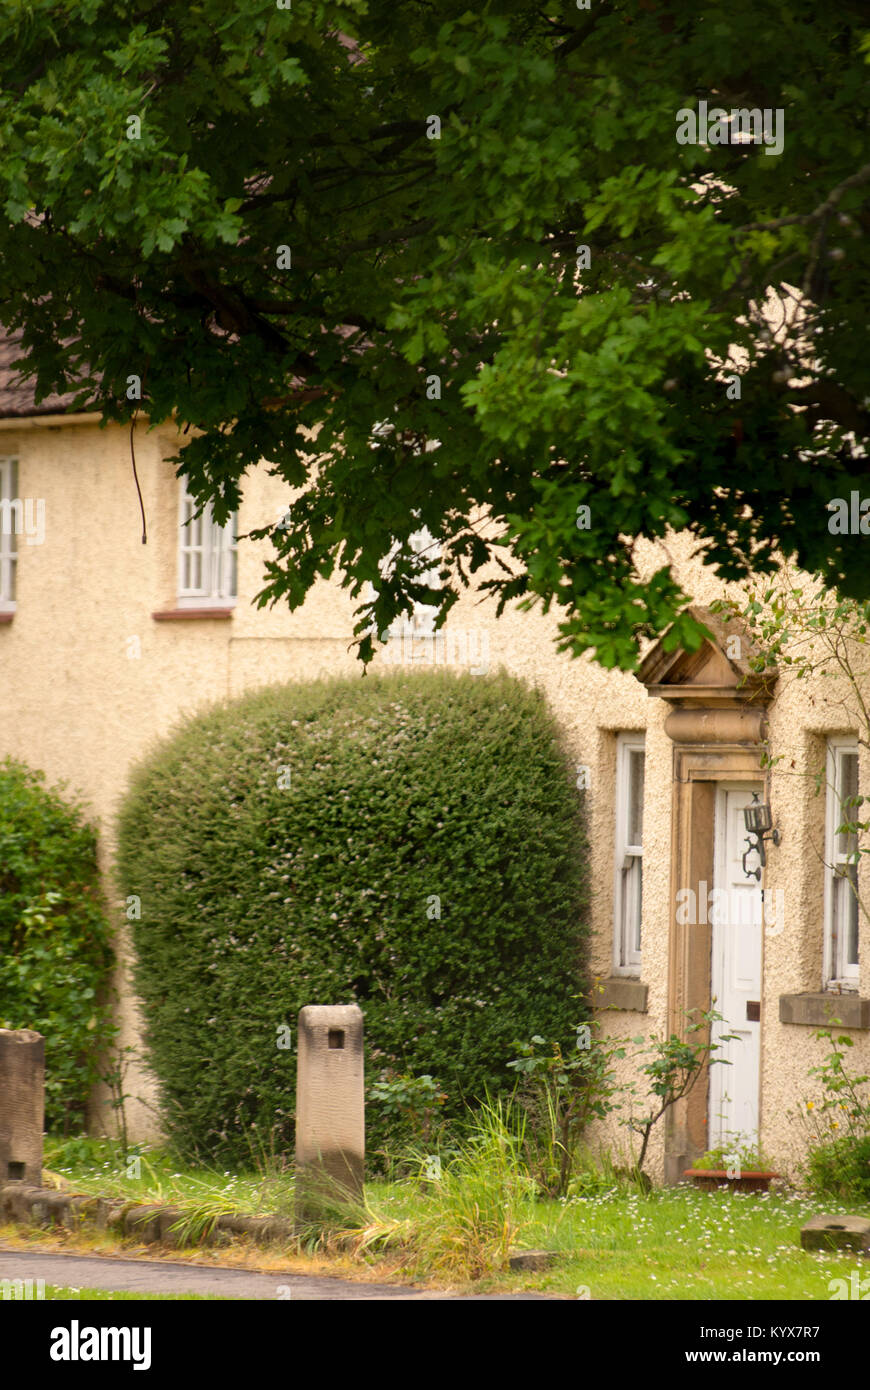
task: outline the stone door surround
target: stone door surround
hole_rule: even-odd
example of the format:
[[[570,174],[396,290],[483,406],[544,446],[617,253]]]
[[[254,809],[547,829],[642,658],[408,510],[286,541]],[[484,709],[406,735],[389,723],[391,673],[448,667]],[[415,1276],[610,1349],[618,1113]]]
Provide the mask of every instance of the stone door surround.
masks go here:
[[[697,895],[699,883],[714,884],[714,813],[717,785],[765,781],[760,762],[761,743],[765,736],[766,707],[772,697],[776,675],[760,677],[748,665],[754,649],[745,628],[735,620],[726,621],[706,608],[692,606],[691,612],[712,633],[697,652],[664,651],[661,640],[648,652],[637,673],[651,697],[664,699],[671,707],[663,727],[673,743],[672,804],[667,1013],[667,1032],[686,1037],[686,1013],[710,1009],[712,930],[710,924],[676,922],[677,892],[690,887]],[[708,1074],[706,1068],[689,1095],[667,1113],[665,1143],[665,1181],[673,1184],[708,1146]]]

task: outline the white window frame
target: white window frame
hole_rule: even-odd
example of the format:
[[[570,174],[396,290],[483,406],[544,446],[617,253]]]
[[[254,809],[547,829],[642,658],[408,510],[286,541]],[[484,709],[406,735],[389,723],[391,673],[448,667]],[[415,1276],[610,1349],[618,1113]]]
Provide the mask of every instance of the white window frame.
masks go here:
[[[416,577],[428,587],[438,589],[442,587],[440,576],[440,566],[442,555],[442,549],[426,526],[423,527],[408,536],[408,545],[415,555],[419,557],[428,556],[432,562],[429,568],[419,570]],[[435,632],[434,624],[438,609],[438,605],[428,605],[414,601],[412,607],[410,621],[414,636],[430,636]]]
[[[618,735],[616,747],[615,810],[616,826],[614,872],[614,957],[613,966],[615,974],[639,978],[641,969],[640,922],[642,911],[642,873],[643,847],[629,841],[631,800],[630,775],[633,754],[640,753],[645,758],[645,737],[643,733],[627,733]]]
[[[237,599],[236,562],[237,540],[237,514],[233,513],[225,526],[220,526],[214,521],[212,503],[207,501],[200,515],[196,517],[197,503],[188,490],[186,479],[182,478],[179,493],[178,554],[178,607],[228,607],[234,605]],[[189,557],[197,553],[200,557],[199,586],[192,583],[187,564]]]
[[[428,568],[419,567],[415,577],[430,588],[439,589],[443,587],[439,572],[444,549],[424,525],[408,536],[407,545],[416,556],[430,558],[432,563]],[[435,620],[439,607],[414,601],[407,612],[395,619],[386,634],[387,638],[400,639],[406,635],[415,638],[431,637],[435,632]],[[389,577],[399,546],[398,542],[380,564],[380,572],[385,577]],[[377,589],[368,581],[363,592],[364,603],[374,602],[377,597]],[[377,639],[381,638],[373,625],[370,631]]]
[[[839,927],[847,897],[851,897],[858,913],[858,928],[860,933],[860,911],[843,870],[848,863],[858,864],[853,851],[839,851],[837,831],[845,820],[854,821],[862,818],[862,807],[849,808],[844,812],[841,806],[843,791],[843,755],[858,756],[858,742],[856,736],[835,736],[827,739],[826,760],[826,826],[824,928],[824,985],[826,989],[857,991],[859,982],[859,965],[846,960],[846,937]]]
[[[10,523],[8,531],[4,526],[2,513],[0,513],[0,613],[14,613],[17,607],[16,596],[16,576],[18,552],[12,508],[2,509],[8,512]],[[0,498],[11,502],[18,497],[17,485],[18,467],[18,457],[8,456],[0,458]]]
[[[395,620],[386,633],[387,640],[407,636],[418,638],[433,636],[435,630],[435,618],[438,612],[438,605],[428,605],[414,601],[407,612]],[[440,569],[443,553],[442,549],[425,525],[408,535],[408,546],[418,558],[430,551],[432,563],[429,568],[417,570],[417,577],[430,588],[439,589],[443,587],[440,577]],[[386,578],[390,575],[395,558],[401,547],[397,541],[379,564],[380,573]],[[376,423],[371,429],[376,441],[388,437],[396,428],[392,421],[384,420]],[[362,596],[366,604],[376,601],[377,591],[371,582],[367,582]],[[440,447],[440,440],[427,440],[422,453],[432,453]],[[381,636],[372,624],[370,632],[379,641]],[[420,514],[413,510],[412,514],[416,520]],[[378,448],[380,443],[375,442],[371,447]]]

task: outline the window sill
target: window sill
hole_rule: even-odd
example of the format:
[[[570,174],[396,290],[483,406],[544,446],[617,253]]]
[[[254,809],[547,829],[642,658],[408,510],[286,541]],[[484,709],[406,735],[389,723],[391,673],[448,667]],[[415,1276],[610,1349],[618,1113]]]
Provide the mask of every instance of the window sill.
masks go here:
[[[779,996],[779,1020],[784,1023],[820,1027],[829,1027],[833,1018],[838,1019],[844,1028],[870,1029],[870,999],[861,997],[856,993],[826,991]]]
[[[233,617],[234,607],[206,607],[179,608],[168,610],[153,612],[151,617],[156,621],[177,621],[211,619],[227,619]]]
[[[14,611],[0,611],[0,624],[9,624],[12,622],[15,615]]]
[[[648,1005],[648,985],[637,979],[626,977],[615,976],[599,981],[593,996],[593,1007],[597,1010],[609,1009],[618,1011],[646,1013]]]

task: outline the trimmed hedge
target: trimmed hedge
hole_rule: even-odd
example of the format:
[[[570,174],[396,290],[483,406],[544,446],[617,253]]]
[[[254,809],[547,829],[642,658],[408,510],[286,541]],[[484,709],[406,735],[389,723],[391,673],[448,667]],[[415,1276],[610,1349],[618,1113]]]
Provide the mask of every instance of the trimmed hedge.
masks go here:
[[[269,688],[191,720],[138,769],[119,818],[119,861],[121,892],[141,899],[141,919],[133,922],[135,977],[170,1136],[182,1153],[246,1160],[262,1146],[293,1146],[296,1017],[303,1004],[359,1002],[365,1014],[367,1080],[393,1072],[434,1075],[447,1093],[446,1115],[459,1116],[466,1101],[512,1088],[507,1063],[519,1038],[564,1035],[577,1020],[586,897],[586,843],[579,795],[543,696],[508,676],[472,677],[440,672],[379,675]],[[385,1139],[384,1118],[367,1106],[368,1152]],[[281,1024],[292,1029],[293,1051],[277,1047]]]
[[[0,1028],[33,1028],[45,1037],[46,1128],[66,1132],[83,1129],[89,1092],[100,1075],[100,1054],[115,1036],[107,990],[113,963],[111,930],[102,905],[94,830],[84,821],[84,811],[43,786],[44,775],[12,760],[0,762]]]

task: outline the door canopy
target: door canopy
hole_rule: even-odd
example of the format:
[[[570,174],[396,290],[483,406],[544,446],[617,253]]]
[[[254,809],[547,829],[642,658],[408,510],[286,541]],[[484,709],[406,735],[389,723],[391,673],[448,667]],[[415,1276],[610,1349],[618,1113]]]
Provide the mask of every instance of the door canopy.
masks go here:
[[[679,647],[667,650],[669,630],[649,649],[636,674],[651,696],[664,699],[673,707],[665,722],[666,733],[678,743],[756,743],[761,740],[764,711],[772,697],[777,678],[776,670],[754,671],[753,662],[760,652],[744,624],[739,619],[725,618],[705,607],[692,606],[690,612],[709,632],[699,649],[691,653]]]

